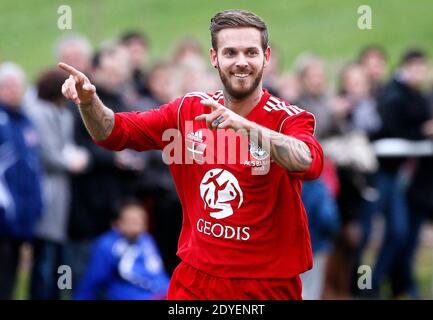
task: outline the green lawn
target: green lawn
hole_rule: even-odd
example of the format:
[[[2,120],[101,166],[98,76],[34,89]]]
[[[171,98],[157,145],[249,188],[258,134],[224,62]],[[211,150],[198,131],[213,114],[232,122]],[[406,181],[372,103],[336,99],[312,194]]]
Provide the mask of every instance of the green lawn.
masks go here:
[[[44,66],[50,65],[53,61],[53,43],[64,31],[57,29],[57,21],[59,17],[57,10],[60,5],[67,4],[72,8],[72,30],[85,34],[96,44],[107,38],[114,38],[124,31],[130,29],[137,29],[145,31],[151,40],[153,57],[163,57],[169,54],[175,40],[185,35],[192,35],[200,39],[205,46],[209,46],[208,28],[210,17],[219,10],[231,8],[243,8],[252,10],[260,15],[267,21],[272,43],[279,48],[283,56],[283,67],[290,68],[294,57],[301,51],[312,50],[321,54],[330,61],[345,60],[353,58],[362,46],[372,43],[378,43],[386,47],[394,64],[403,49],[412,45],[420,45],[433,54],[433,20],[430,15],[433,10],[433,1],[429,0],[406,1],[384,0],[377,1],[333,0],[275,0],[265,1],[229,0],[208,1],[198,0],[97,0],[81,1],[77,0],[61,1],[46,0],[20,1],[5,0],[0,2],[0,60],[13,60],[23,65],[32,77]],[[357,8],[363,4],[371,5],[373,26],[372,30],[361,30],[357,28],[358,15]]]

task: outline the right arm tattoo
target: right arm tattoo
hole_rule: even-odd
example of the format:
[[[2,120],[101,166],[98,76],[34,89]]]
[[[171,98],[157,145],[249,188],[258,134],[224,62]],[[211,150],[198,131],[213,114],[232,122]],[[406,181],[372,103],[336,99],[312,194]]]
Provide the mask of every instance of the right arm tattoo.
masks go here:
[[[95,95],[90,104],[80,105],[79,108],[81,116],[89,134],[97,141],[104,140],[110,135],[113,129],[114,125],[114,112],[110,109],[105,106],[96,94]]]
[[[300,172],[307,171],[311,165],[313,158],[310,149],[306,143],[293,137],[285,135],[259,125],[250,121],[249,133],[250,138],[254,141],[257,141],[260,146],[270,153],[272,158],[280,165],[287,170],[294,172]]]

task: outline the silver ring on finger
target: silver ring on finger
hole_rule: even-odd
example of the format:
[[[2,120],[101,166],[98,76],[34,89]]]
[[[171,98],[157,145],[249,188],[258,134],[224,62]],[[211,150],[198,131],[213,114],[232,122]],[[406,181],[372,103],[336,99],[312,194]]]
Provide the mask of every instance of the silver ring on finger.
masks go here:
[[[222,115],[220,116],[213,121],[212,124],[214,127],[218,127],[220,123],[222,123],[224,119],[224,118]]]

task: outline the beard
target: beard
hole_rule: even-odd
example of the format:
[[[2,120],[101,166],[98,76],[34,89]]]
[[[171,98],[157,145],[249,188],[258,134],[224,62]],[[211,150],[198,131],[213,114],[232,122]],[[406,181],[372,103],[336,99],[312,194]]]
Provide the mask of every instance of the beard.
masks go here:
[[[242,85],[241,88],[236,88],[233,84],[234,80],[230,79],[231,75],[228,75],[222,72],[220,68],[219,63],[217,63],[217,69],[222,83],[226,92],[233,98],[237,100],[242,100],[250,95],[256,90],[260,83],[262,79],[264,67],[264,63],[258,73],[250,75],[250,76],[254,77],[250,86]],[[238,72],[243,72],[243,70],[239,70]]]

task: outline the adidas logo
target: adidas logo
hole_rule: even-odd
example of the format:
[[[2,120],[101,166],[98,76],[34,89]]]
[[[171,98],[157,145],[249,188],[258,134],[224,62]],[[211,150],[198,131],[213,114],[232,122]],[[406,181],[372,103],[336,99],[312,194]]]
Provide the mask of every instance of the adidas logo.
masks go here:
[[[193,141],[202,143],[203,141],[203,134],[201,130],[191,133],[189,133],[187,134],[187,138]]]

